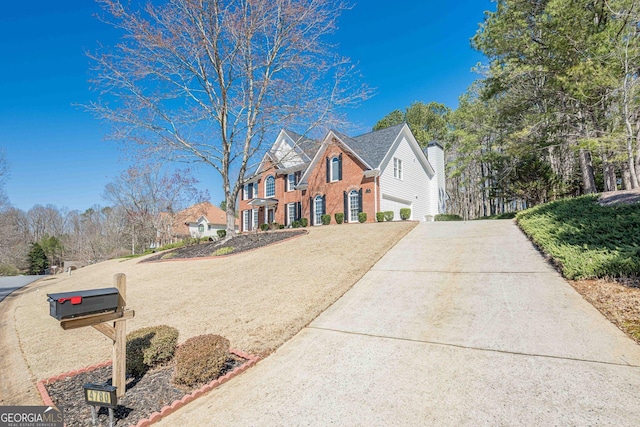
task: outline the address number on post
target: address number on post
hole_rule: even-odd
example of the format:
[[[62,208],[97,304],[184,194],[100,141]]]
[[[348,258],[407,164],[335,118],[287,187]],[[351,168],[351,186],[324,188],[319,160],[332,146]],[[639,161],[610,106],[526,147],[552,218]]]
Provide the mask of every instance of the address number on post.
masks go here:
[[[107,385],[90,384],[86,384],[82,387],[84,388],[85,400],[87,404],[114,408],[117,406],[116,387]]]

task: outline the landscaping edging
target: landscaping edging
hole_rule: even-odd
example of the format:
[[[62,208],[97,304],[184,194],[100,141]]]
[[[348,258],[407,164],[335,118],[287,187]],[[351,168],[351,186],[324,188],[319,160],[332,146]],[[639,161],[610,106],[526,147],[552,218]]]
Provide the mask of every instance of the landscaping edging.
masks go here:
[[[196,399],[244,372],[257,363],[261,358],[235,349],[228,350],[237,356],[247,360],[243,364],[237,367],[230,372],[208,383],[177,400],[168,405],[164,406],[159,412],[154,412],[147,418],[140,420],[134,427],[144,427],[149,426],[159,421],[190,402]],[[107,361],[58,375],[38,382],[37,387],[45,406],[55,406],[46,388],[48,384],[86,372],[111,365],[112,361]]]
[[[253,252],[266,247],[272,246],[292,240],[309,234],[309,230],[299,229],[300,233],[295,234],[289,237],[261,246],[222,255],[211,256],[181,257],[162,259],[152,259],[159,254],[152,255],[148,258],[143,259],[137,262],[139,263],[160,263],[171,262],[192,261],[203,260],[222,259],[241,254]],[[272,230],[267,233],[275,233],[288,232],[293,230],[286,229],[288,230]],[[237,235],[241,237],[249,235],[253,232],[247,232]],[[168,250],[167,253],[174,251],[178,251],[182,248]],[[223,248],[224,246],[219,247]]]

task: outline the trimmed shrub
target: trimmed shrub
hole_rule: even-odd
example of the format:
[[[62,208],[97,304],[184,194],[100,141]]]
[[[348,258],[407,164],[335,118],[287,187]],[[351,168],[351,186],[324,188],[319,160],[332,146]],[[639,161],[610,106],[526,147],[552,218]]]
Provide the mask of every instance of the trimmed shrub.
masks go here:
[[[217,234],[220,239],[224,239],[226,236],[226,230],[217,230]]]
[[[175,353],[178,337],[178,329],[165,325],[158,326],[148,327],[136,330],[128,334],[126,340],[126,369],[127,373],[136,377],[140,377],[151,368],[167,361],[171,359]]]
[[[230,344],[227,339],[218,335],[210,334],[193,337],[184,342],[176,351],[176,367],[173,380],[175,384],[191,386],[208,382],[219,376],[224,365],[229,356],[229,350]]]
[[[453,214],[439,214],[434,217],[434,221],[462,221],[463,219],[459,215]]]
[[[308,225],[308,219],[306,218],[301,218],[300,221],[300,225],[303,227],[307,227]]]
[[[384,217],[384,212],[376,212],[376,221],[379,222],[383,222],[385,218]]]
[[[296,220],[292,222],[291,227],[294,228],[300,228],[300,221]]]
[[[394,212],[392,211],[385,211],[384,213],[384,217],[385,221],[393,221],[394,217]]]
[[[331,222],[331,217],[329,214],[325,214],[321,216],[321,220],[323,225],[329,225]]]
[[[336,213],[334,216],[337,224],[342,224],[344,221],[344,213]]]
[[[400,211],[400,216],[402,220],[408,220],[411,216],[411,209],[409,208],[401,208]]]
[[[365,223],[367,220],[367,216],[366,212],[362,212],[358,213],[358,221],[361,223]]]
[[[269,224],[265,223],[264,223],[260,225],[260,230],[263,231],[268,231],[270,227]]]

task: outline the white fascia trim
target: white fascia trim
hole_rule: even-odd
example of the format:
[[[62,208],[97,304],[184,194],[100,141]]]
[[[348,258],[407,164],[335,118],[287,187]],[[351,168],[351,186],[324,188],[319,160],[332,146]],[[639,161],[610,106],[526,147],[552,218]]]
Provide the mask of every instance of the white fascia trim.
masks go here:
[[[378,165],[378,169],[382,170],[382,165],[386,165],[390,162],[391,158],[395,152],[403,134],[407,137],[407,140],[413,151],[425,170],[432,176],[435,175],[435,170],[429,162],[426,156],[415,139],[406,122],[396,137],[393,143],[390,147],[387,153],[383,158],[382,162]]]

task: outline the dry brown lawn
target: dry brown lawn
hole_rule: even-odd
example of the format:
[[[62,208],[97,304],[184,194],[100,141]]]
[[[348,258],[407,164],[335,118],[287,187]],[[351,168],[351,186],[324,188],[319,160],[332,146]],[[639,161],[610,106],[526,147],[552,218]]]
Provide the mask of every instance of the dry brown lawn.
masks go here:
[[[1,386],[0,402],[26,404],[22,400],[31,400],[33,382],[109,359],[111,355],[111,342],[91,327],[63,332],[56,320],[49,316],[46,293],[52,293],[112,286],[112,276],[117,273],[125,273],[127,277],[127,306],[135,310],[135,318],[127,323],[128,331],[148,326],[165,324],[178,328],[180,342],[199,334],[213,333],[222,335],[230,340],[232,347],[255,354],[264,355],[271,352],[298,332],[355,284],[393,245],[417,224],[411,221],[373,224],[335,225],[308,229],[310,234],[254,251],[222,258],[154,263],[139,263],[140,259],[108,261],[74,271],[71,276],[59,275],[39,281],[3,303],[0,333],[4,351],[11,342],[11,357],[5,357],[0,367],[9,371],[1,374],[14,377],[13,385]]]

